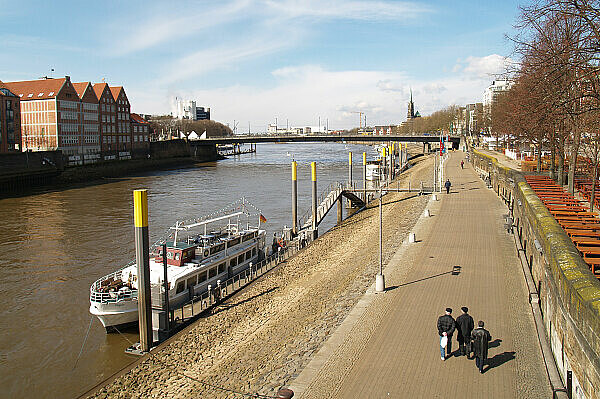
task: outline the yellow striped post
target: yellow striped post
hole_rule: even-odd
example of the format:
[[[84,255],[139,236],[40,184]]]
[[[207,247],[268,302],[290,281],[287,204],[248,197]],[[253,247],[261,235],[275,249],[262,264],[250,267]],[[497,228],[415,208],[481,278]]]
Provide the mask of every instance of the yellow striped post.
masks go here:
[[[317,199],[317,181],[316,166],[316,162],[311,162],[311,169],[312,191],[312,220],[313,240],[318,237],[317,222],[317,206],[318,208]]]
[[[138,314],[140,341],[140,348],[142,352],[149,352],[153,342],[152,320],[151,299],[150,279],[149,256],[148,215],[148,209],[147,190],[135,190],[133,195],[134,199],[134,216],[136,257],[138,282]]]
[[[363,152],[363,200],[365,203],[366,205],[367,199],[366,190],[367,186],[366,181],[366,175],[367,163],[366,152]]]
[[[348,158],[349,166],[349,176],[348,181],[349,187],[352,187],[353,176],[352,175],[352,152],[349,152],[349,160]]]
[[[292,160],[292,232],[295,236],[298,232],[297,219],[297,162]]]

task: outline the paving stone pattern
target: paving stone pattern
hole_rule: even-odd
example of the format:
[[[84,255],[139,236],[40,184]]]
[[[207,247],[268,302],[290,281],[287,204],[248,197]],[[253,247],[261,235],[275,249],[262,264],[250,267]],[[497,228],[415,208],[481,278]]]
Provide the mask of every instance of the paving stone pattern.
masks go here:
[[[331,339],[334,343],[326,342],[291,386],[299,398],[528,398],[549,398],[551,394],[527,297],[524,279],[512,238],[503,228],[502,215],[508,211],[492,190],[486,188],[469,164],[462,171],[459,165],[464,153],[455,152],[446,164],[446,172],[453,184],[450,194],[442,194],[428,205],[432,217],[421,217],[414,229],[418,242],[410,244],[405,241],[385,268],[387,292],[376,294],[370,289],[363,299],[366,305],[354,310],[338,330],[349,331],[341,335],[335,330]],[[446,307],[452,307],[454,318],[461,314],[460,306],[468,306],[475,321],[483,319],[492,336],[488,365],[480,375],[473,361],[459,356],[441,361],[436,322]],[[460,266],[460,273],[454,276],[451,271],[454,266]],[[458,349],[456,334],[453,338],[453,350]]]

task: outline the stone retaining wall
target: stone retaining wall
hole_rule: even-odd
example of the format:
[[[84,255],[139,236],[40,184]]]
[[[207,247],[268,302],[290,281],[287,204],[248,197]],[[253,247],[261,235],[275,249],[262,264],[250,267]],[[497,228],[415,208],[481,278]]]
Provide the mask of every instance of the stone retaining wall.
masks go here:
[[[517,235],[523,248],[535,285],[530,291],[530,302],[539,301],[542,312],[545,331],[550,343],[558,369],[564,384],[571,393],[573,398],[600,398],[600,288],[600,281],[593,275],[570,239],[525,180],[522,173],[501,165],[494,157],[472,150],[470,154],[473,165],[491,179],[491,188],[504,199],[512,216]]]

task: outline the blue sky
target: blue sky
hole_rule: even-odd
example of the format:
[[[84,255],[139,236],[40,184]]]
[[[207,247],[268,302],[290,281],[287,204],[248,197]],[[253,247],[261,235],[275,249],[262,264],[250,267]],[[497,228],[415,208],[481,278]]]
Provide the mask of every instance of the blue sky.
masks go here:
[[[365,111],[368,124],[401,123],[406,117],[406,104],[412,87],[416,107],[424,116],[447,105],[481,101],[483,91],[511,56],[511,45],[503,36],[510,32],[518,13],[519,1],[430,1],[412,2],[385,0],[302,0],[136,1],[0,1],[0,80],[6,81],[34,79],[51,74],[55,77],[70,75],[73,81],[105,81],[111,85],[124,85],[134,112],[169,114],[174,97],[197,100],[197,105],[211,107],[213,119],[230,124],[238,120],[240,129],[264,130],[277,117],[279,125],[316,126],[319,118],[329,121],[329,128],[350,128],[358,125],[358,116],[350,111]]]

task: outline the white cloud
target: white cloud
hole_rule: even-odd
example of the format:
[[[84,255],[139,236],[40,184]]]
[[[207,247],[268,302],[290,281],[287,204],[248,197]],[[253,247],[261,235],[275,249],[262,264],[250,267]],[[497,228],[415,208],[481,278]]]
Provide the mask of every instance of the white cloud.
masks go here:
[[[453,72],[463,74],[472,79],[481,79],[485,78],[492,79],[497,75],[505,73],[508,66],[513,62],[510,58],[501,56],[497,54],[493,54],[483,57],[476,57],[472,56],[468,57],[463,61],[459,59],[453,68]]]
[[[270,9],[275,11],[281,16],[285,16],[289,18],[307,18],[367,20],[373,21],[382,20],[392,20],[396,21],[414,18],[422,13],[429,12],[429,8],[417,3],[407,2],[375,1],[322,0],[305,0],[303,1],[293,0],[278,1],[268,0],[264,2]]]
[[[132,52],[140,51],[170,42],[179,41],[191,37],[193,38],[188,41],[191,47],[202,46],[204,42],[200,38],[200,33],[221,25],[231,24],[237,19],[244,17],[252,4],[252,0],[236,0],[219,2],[219,7],[200,7],[190,4],[185,4],[162,3],[150,9],[147,17],[141,19],[141,24],[132,24],[129,17],[126,23],[120,22],[116,24],[118,40],[114,40],[114,35],[110,35],[110,52],[119,55],[126,55]]]
[[[199,106],[209,106],[214,120],[231,123],[235,119],[245,126],[250,122],[253,131],[265,131],[268,123],[273,123],[276,116],[281,124],[288,119],[290,126],[316,126],[319,116],[323,120],[328,119],[330,128],[350,128],[358,126],[359,117],[357,111],[366,112],[368,125],[397,124],[406,119],[407,103],[412,89],[416,110],[425,116],[450,105],[461,105],[482,101],[483,92],[490,82],[490,77],[483,72],[492,70],[493,63],[480,60],[495,60],[497,56],[487,57],[468,57],[457,73],[428,80],[418,80],[401,71],[374,71],[354,70],[332,71],[315,64],[289,66],[271,71],[276,83],[272,87],[245,85],[234,85],[208,90],[190,90],[165,93],[150,93],[136,92],[132,103],[147,109],[142,112],[169,113],[168,95],[195,99]],[[161,97],[165,100],[160,104],[142,101]],[[138,103],[138,94],[142,102]]]

